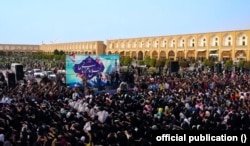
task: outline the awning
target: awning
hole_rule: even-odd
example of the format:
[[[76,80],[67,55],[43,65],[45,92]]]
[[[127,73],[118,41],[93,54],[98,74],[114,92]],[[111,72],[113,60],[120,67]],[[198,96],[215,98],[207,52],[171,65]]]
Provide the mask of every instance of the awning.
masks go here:
[[[202,52],[206,51],[206,49],[199,49],[196,51]]]
[[[212,48],[214,49],[209,49],[209,51],[217,51],[219,49],[216,48]]]
[[[209,54],[209,56],[218,56],[218,54]]]

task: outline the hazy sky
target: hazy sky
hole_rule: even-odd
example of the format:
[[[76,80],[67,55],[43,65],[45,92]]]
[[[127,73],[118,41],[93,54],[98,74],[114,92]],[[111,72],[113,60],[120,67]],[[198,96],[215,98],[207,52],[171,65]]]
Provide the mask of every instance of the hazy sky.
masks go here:
[[[182,34],[233,30],[244,29],[250,29],[250,0],[0,0],[0,44],[10,43],[33,44],[50,43],[51,41],[59,43],[64,42],[90,41],[114,39],[165,35]]]

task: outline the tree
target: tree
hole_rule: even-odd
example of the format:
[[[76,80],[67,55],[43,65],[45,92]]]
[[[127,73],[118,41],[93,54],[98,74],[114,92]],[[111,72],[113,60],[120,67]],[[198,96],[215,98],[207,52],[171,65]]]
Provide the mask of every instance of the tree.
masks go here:
[[[150,58],[149,66],[151,67],[155,67],[156,65],[156,58],[152,58],[151,60]]]
[[[7,54],[3,51],[0,51],[0,55],[3,56]]]
[[[165,62],[165,65],[168,66],[170,65],[171,60],[167,59]]]
[[[244,68],[249,69],[250,69],[250,61],[245,61],[244,64]]]
[[[214,61],[206,59],[203,61],[203,65],[206,66],[207,66],[211,68],[213,65],[214,67],[215,62],[214,64]]]
[[[224,65],[225,68],[231,68],[233,65],[233,61],[231,60],[227,60]]]
[[[150,56],[145,56],[144,63],[145,61],[145,65],[150,66],[150,60],[151,60]]]
[[[60,50],[59,54],[62,55],[66,54],[65,53],[64,51]]]
[[[238,67],[243,68],[244,66],[245,61],[241,59],[240,61],[239,59],[239,62],[237,64]]]
[[[182,67],[186,68],[187,66],[188,68],[188,62],[184,60],[179,60],[178,63],[179,61],[179,66]]]
[[[166,60],[164,59],[158,59],[156,62],[155,66],[158,67],[164,67],[165,65]]]
[[[144,60],[138,60],[138,64],[141,65],[145,65],[145,64]]]
[[[128,56],[125,56],[121,58],[121,64],[125,66],[127,66],[131,64],[132,60],[132,58]]]
[[[60,55],[60,54],[59,50],[55,49],[53,53],[55,55]]]

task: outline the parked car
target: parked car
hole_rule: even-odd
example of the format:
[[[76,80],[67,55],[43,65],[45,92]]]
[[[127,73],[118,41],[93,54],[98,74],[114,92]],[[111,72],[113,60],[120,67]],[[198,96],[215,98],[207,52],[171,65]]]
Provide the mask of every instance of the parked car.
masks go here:
[[[44,71],[44,76],[46,76],[50,79],[55,79],[56,78],[56,74],[52,71]]]
[[[36,69],[32,70],[34,71],[34,76],[37,77],[43,77],[44,75],[44,74],[41,69]]]

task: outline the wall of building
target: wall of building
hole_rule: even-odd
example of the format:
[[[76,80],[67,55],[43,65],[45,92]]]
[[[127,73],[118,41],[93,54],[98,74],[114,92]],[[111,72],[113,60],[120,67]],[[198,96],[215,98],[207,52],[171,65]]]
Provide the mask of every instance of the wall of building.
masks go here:
[[[0,44],[0,51],[3,51],[9,53],[30,53],[39,51],[39,45],[34,45],[18,44]]]
[[[48,44],[44,44],[40,45],[40,50],[46,53],[50,54],[54,52],[54,50],[63,51],[67,53],[68,54],[72,53],[79,54],[93,54],[93,55],[97,54],[101,54],[105,53],[105,45],[103,41],[92,41],[90,42],[78,42],[64,43]]]
[[[72,53],[81,54],[90,54],[94,55],[105,54],[119,54],[122,56],[128,56],[133,57],[138,59],[142,59],[146,56],[159,59],[160,58],[171,59],[176,60],[184,58],[187,59],[202,59],[209,58],[220,61],[230,59],[236,60],[242,58],[246,60],[250,60],[250,30],[237,30],[235,31],[212,32],[206,33],[189,34],[177,35],[163,36],[149,37],[133,38],[123,39],[107,40],[106,44],[102,41],[75,42],[63,43],[59,43],[36,45],[14,44],[0,44],[0,51],[15,52],[34,52],[41,51],[46,53],[51,54],[57,49],[59,51],[63,51],[68,54]]]
[[[108,40],[107,43],[106,53],[109,54],[117,53],[125,56],[135,57],[142,60],[145,56],[149,56],[153,58],[163,58],[177,60],[182,58],[191,59],[199,59],[212,58],[219,61],[224,60],[231,58],[235,60],[238,58],[242,58],[246,60],[250,60],[250,30],[239,30],[237,31],[214,32],[208,33],[187,34],[181,35],[162,36],[154,37],[150,37],[134,38],[124,39]]]

